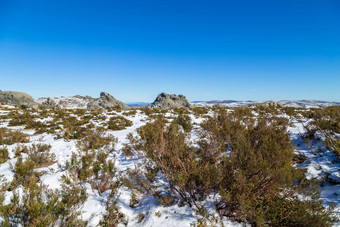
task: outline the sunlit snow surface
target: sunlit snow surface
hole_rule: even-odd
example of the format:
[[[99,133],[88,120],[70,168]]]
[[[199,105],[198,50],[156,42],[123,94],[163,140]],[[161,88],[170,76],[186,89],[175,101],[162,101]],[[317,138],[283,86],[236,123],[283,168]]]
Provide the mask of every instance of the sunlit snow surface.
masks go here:
[[[129,206],[131,194],[127,188],[122,187],[119,192],[120,196],[118,205],[121,212],[125,214],[129,226],[172,226],[185,227],[197,222],[200,217],[196,215],[195,211],[187,206],[180,207],[176,205],[165,207],[159,205],[155,198],[151,197],[143,197],[141,201],[141,205],[136,208],[132,208]],[[307,177],[321,179],[327,173],[334,176],[334,178],[339,177],[339,163],[334,162],[335,158],[333,154],[327,151],[319,152],[320,149],[325,149],[319,144],[315,144],[311,146],[306,145],[301,137],[304,132],[304,122],[293,122],[293,127],[288,128],[291,134],[291,138],[296,147],[296,151],[304,154],[309,159],[300,165],[307,170]],[[51,152],[55,154],[58,162],[48,167],[39,169],[47,172],[41,178],[42,182],[52,189],[57,189],[61,187],[59,179],[63,174],[63,170],[57,166],[64,166],[71,158],[72,152],[77,152],[76,140],[67,141],[63,139],[57,139],[55,135],[48,134],[34,135],[34,130],[24,130],[23,127],[8,127],[7,121],[0,123],[0,127],[6,127],[23,131],[30,136],[30,143],[24,144],[27,145],[38,143],[46,143],[52,146]],[[115,160],[116,167],[123,172],[130,168],[135,168],[136,163],[142,161],[136,157],[128,159],[122,154],[121,149],[125,143],[129,143],[126,137],[129,133],[136,135],[138,128],[146,124],[147,116],[138,111],[136,115],[132,116],[124,116],[133,122],[132,126],[120,131],[108,131],[119,140],[115,145],[115,157],[112,156]],[[83,218],[89,221],[89,226],[97,226],[105,210],[105,203],[108,196],[109,192],[105,192],[100,196],[92,190],[89,184],[86,185],[89,196],[83,208]],[[321,188],[321,198],[325,200],[325,206],[331,202],[340,202],[340,184],[324,183]],[[7,146],[9,151],[10,160],[0,165],[0,174],[9,181],[13,180],[13,173],[10,169],[10,163],[14,166],[17,160],[14,156],[14,151],[18,144]],[[204,119],[190,115],[195,125],[194,130]],[[223,219],[225,226],[243,226],[240,224]],[[197,134],[193,129],[190,140],[193,144],[198,138]],[[137,222],[137,216],[142,213],[146,216],[141,223]],[[213,211],[213,204],[209,204],[209,199],[206,204],[211,211]],[[6,200],[8,203],[11,193],[6,193]],[[0,116],[9,112],[0,110]],[[162,216],[156,217],[155,212],[160,212]],[[340,211],[339,206],[337,206],[337,211]],[[168,184],[163,181],[164,185]],[[161,184],[163,179],[160,179]],[[116,113],[120,115],[123,113]]]

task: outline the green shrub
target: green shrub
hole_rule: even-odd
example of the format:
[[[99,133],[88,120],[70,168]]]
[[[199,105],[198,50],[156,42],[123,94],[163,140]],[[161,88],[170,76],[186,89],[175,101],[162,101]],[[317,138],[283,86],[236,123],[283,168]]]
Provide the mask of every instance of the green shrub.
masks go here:
[[[62,186],[60,192],[58,190],[60,203],[58,207],[58,213],[60,224],[60,226],[87,226],[87,222],[82,220],[80,217],[81,214],[80,209],[84,204],[88,198],[88,194],[86,192],[86,188],[73,172],[68,172],[61,177],[62,182]]]
[[[117,206],[118,200],[118,189],[117,185],[113,185],[111,189],[111,192],[107,200],[106,205],[106,209],[107,213],[103,215],[102,219],[99,224],[99,226],[108,227],[106,226],[112,227],[116,227],[120,223],[124,224],[126,227],[127,223],[125,216],[122,212],[119,211],[119,207]]]
[[[132,147],[127,144],[125,144],[122,149],[122,153],[126,156],[124,157],[131,158],[133,154],[132,149]]]
[[[6,128],[0,128],[0,145],[10,145],[16,143],[25,143],[29,142],[29,139],[28,139],[26,134],[23,133],[18,131],[14,131]]]
[[[21,196],[16,192],[13,193],[10,204],[6,205],[0,204],[0,215],[4,220],[1,226],[53,226],[57,225],[58,216],[56,215],[59,203],[57,194],[43,185],[36,186],[32,184],[29,188],[24,188],[23,195]]]
[[[136,115],[137,111],[135,110],[132,110],[128,111],[121,113],[125,116],[132,116]]]
[[[97,190],[98,194],[100,195],[104,192],[113,188],[113,186],[117,186],[121,183],[117,180],[115,181],[114,179],[117,173],[117,171],[115,167],[113,162],[111,160],[107,161],[106,162],[106,157],[104,160],[100,160],[97,154],[97,159],[93,166],[94,177],[90,180],[91,184],[93,190]]]
[[[19,114],[12,116],[10,121],[9,122],[9,126],[20,126],[25,125],[29,122],[33,121],[33,117],[30,113],[24,112],[23,114]]]
[[[207,114],[209,111],[209,109],[205,107],[192,106],[191,109],[191,110],[196,117],[200,117],[199,116]]]
[[[0,150],[0,164],[4,163],[5,162],[9,159],[8,152],[8,151],[7,147],[1,147]]]
[[[56,162],[55,159],[55,155],[50,153],[51,146],[46,144],[33,144],[28,150],[28,155],[31,160],[35,163],[36,168],[46,167],[47,166],[51,165]]]
[[[14,188],[18,186],[18,185],[22,185],[26,187],[33,183],[34,184],[39,181],[40,174],[34,171],[35,165],[34,161],[29,158],[24,161],[23,160],[21,156],[20,156],[17,161],[14,167],[11,166],[11,168],[14,173],[14,178],[11,184]]]
[[[97,152],[87,151],[81,154],[80,159],[74,152],[70,161],[66,163],[66,169],[71,173],[81,182],[87,181],[90,183],[93,190],[97,190],[98,194],[100,195],[104,192],[110,189],[115,185],[119,183],[119,181],[115,180],[117,176],[117,171],[112,160],[107,160],[108,153],[103,151]]]
[[[309,140],[318,139],[314,136],[317,131],[321,133],[325,138],[323,142],[328,149],[332,152],[340,159],[340,138],[336,135],[340,133],[340,106],[332,106],[321,109],[313,109],[308,112],[304,113],[304,115],[313,119],[305,128],[306,129],[305,138]]]
[[[185,132],[190,132],[192,128],[191,119],[188,115],[179,115],[178,117],[174,119],[174,123],[175,123],[182,126]]]
[[[311,123],[311,124],[315,125],[318,129],[322,130],[331,131],[336,133],[340,133],[340,106],[330,106],[332,107],[328,107],[321,109],[314,109],[309,112],[309,114],[307,111],[307,117],[311,118],[315,121]]]
[[[27,146],[24,146],[21,145],[17,146],[17,147],[15,151],[15,156],[16,158],[20,157],[22,153],[24,153],[28,154],[29,150]]]
[[[284,118],[269,117],[259,117],[255,123],[250,112],[242,107],[229,114],[221,108],[215,110],[216,114],[201,124],[201,139],[198,143],[199,147],[189,146],[186,142],[186,134],[181,131],[177,124],[173,122],[168,126],[160,120],[148,123],[138,130],[139,136],[130,142],[144,152],[145,165],[146,173],[139,169],[131,172],[129,176],[131,187],[140,192],[157,197],[159,201],[167,197],[168,202],[177,198],[192,207],[206,219],[209,215],[205,209],[203,201],[210,195],[216,195],[214,202],[220,216],[225,216],[240,222],[246,222],[254,226],[263,226],[273,222],[275,226],[294,226],[298,223],[308,223],[312,220],[320,226],[330,226],[334,220],[330,216],[332,209],[328,210],[321,205],[315,185],[305,179],[302,170],[292,168],[293,160],[293,147],[287,132],[288,120]],[[157,172],[161,172],[170,185],[167,193],[161,192],[154,184]],[[293,211],[287,219],[282,216],[282,210],[286,205]],[[311,196],[309,200],[299,200],[296,194]],[[277,203],[272,201],[282,201]]]
[[[48,189],[46,185],[39,184],[35,181],[30,180],[28,184],[23,188],[23,192],[19,194],[17,191],[13,191],[13,195],[9,204],[4,204],[4,188],[1,189],[0,194],[0,216],[3,220],[2,221],[1,226],[78,226],[86,226],[87,223],[79,218],[80,213],[79,210],[86,200],[87,196],[85,187],[80,185],[71,178],[63,175],[62,180],[62,189],[55,191]]]
[[[132,126],[132,121],[129,120],[121,116],[113,116],[115,117],[111,117],[107,123],[108,129],[115,130],[122,130],[128,127]]]
[[[90,150],[102,148],[110,145],[114,146],[115,141],[117,140],[111,135],[106,135],[104,128],[97,128],[95,129],[87,129],[85,130],[81,140],[79,141],[78,142],[78,148],[79,146],[81,150],[87,151],[85,150]]]

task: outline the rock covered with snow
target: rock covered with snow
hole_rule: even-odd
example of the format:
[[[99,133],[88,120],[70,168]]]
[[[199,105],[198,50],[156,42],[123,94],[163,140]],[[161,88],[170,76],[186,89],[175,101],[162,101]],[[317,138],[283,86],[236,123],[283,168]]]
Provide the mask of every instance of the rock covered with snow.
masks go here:
[[[24,105],[29,107],[33,107],[36,105],[37,105],[32,97],[33,96],[28,95],[27,93],[14,91],[1,91],[0,89],[0,103],[11,105],[17,105],[19,106]]]
[[[190,103],[186,98],[184,95],[167,94],[163,92],[164,93],[159,94],[156,99],[151,105],[151,107],[158,108],[163,108],[161,109],[170,108],[186,108],[190,107]]]
[[[122,109],[128,109],[129,107],[122,102],[114,98],[113,96],[106,92],[101,92],[99,98],[95,98],[88,96],[82,96],[78,95],[70,97],[50,98],[41,98],[37,99],[37,102],[42,105],[49,106],[57,106],[61,108],[70,109],[78,108],[83,109],[93,109],[106,108],[104,109],[118,107]]]

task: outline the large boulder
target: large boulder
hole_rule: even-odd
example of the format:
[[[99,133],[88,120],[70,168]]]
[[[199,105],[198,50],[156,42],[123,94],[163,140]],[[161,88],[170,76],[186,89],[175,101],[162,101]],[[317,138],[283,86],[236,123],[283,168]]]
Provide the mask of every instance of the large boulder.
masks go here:
[[[158,108],[163,108],[161,109],[170,108],[186,108],[190,107],[190,103],[186,98],[184,95],[167,94],[163,92],[164,93],[159,94],[155,100],[151,105],[151,107]]]
[[[113,96],[106,92],[101,92],[99,98],[91,100],[88,104],[87,106],[89,109],[106,108],[104,109],[111,108],[115,108],[117,107],[123,109],[127,109],[129,108],[127,105],[120,101],[114,98]]]
[[[26,93],[22,92],[10,91],[1,91],[0,89],[0,103],[11,105],[15,105],[20,106],[24,105],[28,107],[33,107],[37,105],[32,97]]]

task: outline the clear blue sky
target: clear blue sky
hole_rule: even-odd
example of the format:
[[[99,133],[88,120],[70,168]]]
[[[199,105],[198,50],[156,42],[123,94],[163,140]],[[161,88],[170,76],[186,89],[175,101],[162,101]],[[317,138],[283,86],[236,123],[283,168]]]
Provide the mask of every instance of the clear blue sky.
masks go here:
[[[81,0],[0,0],[0,89],[22,91],[29,93],[35,98],[45,96],[68,96],[77,94],[98,97],[101,91],[107,91],[124,102],[143,101],[153,101],[159,92],[185,94],[190,101],[220,99],[254,100],[311,99],[340,101],[340,0],[334,0],[206,0],[126,0],[122,1],[108,0],[85,1]]]

